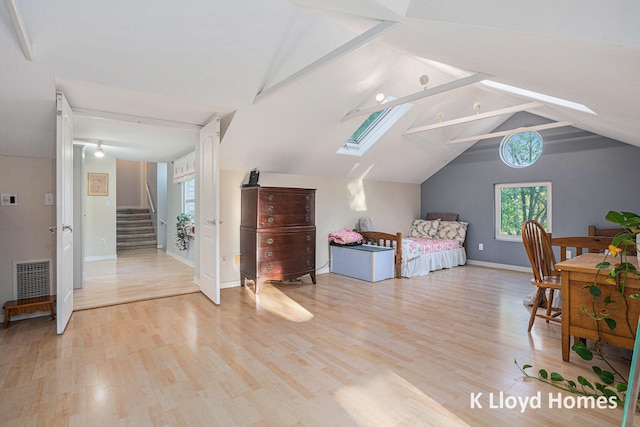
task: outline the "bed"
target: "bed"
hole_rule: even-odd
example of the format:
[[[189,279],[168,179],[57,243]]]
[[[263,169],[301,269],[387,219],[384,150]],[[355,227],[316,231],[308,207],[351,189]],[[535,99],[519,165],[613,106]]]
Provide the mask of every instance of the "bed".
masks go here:
[[[431,213],[423,220],[413,220],[408,236],[404,237],[400,231],[394,234],[375,231],[360,231],[366,244],[396,248],[395,269],[395,278],[421,276],[425,275],[432,271],[466,264],[466,233],[468,226],[467,222],[458,221],[458,214],[451,214]]]

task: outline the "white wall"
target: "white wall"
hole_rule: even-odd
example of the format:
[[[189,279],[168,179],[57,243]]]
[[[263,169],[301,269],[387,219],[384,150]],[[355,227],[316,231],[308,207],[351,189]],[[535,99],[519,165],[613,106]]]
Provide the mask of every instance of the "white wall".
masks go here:
[[[316,268],[320,273],[327,272],[329,256],[328,236],[330,232],[345,228],[357,228],[359,217],[370,216],[376,229],[387,232],[399,232],[408,233],[413,220],[419,218],[420,208],[420,185],[307,176],[266,173],[262,172],[259,181],[261,186],[316,188]],[[241,184],[247,182],[247,172],[222,170],[221,174],[220,199],[221,224],[220,229],[220,239],[221,277],[222,287],[236,286],[240,284],[240,271],[236,258],[240,253],[239,233],[240,221],[240,204]]]
[[[55,293],[55,269],[56,235],[49,232],[48,226],[56,226],[56,205],[45,205],[45,193],[55,193],[55,160],[23,157],[0,156],[0,193],[18,194],[18,206],[0,206],[0,256],[0,301],[14,300],[13,289],[13,262],[40,259],[52,259],[52,293]]]
[[[84,260],[89,261],[117,258],[116,235],[116,190],[117,186],[116,171],[116,159],[107,156],[100,158],[93,156],[86,156],[84,165],[83,204],[84,217],[83,226],[83,238]],[[88,196],[88,173],[105,173],[109,175],[107,196]],[[104,238],[104,244],[100,242]]]
[[[140,208],[145,206],[143,197],[147,194],[143,194],[144,176],[144,163],[138,161],[116,160],[116,172],[118,179],[116,190],[116,203],[118,208]]]

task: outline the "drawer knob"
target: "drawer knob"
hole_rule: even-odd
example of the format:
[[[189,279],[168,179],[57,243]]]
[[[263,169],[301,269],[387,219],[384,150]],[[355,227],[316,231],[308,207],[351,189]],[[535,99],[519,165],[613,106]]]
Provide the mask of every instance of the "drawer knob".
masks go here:
[[[273,244],[274,240],[271,238],[269,238],[266,240],[267,244]]]
[[[311,251],[311,250],[308,246],[306,249],[307,254],[308,253],[312,252]]]
[[[272,265],[268,265],[266,268],[268,269],[266,270],[270,270],[269,271],[273,269],[273,266]]]
[[[310,266],[311,262],[310,260],[306,260],[306,265],[309,266]]]
[[[311,241],[311,237],[312,236],[308,235],[307,234],[306,239],[309,243]]]
[[[270,194],[269,196],[268,194],[268,199],[269,201],[273,201],[274,200],[274,196]]]
[[[274,211],[274,207],[273,205],[269,205],[267,209],[268,209],[269,212],[273,212]]]
[[[310,222],[310,218],[308,217],[309,216],[305,217],[305,221],[307,222]]]
[[[266,254],[267,257],[269,257],[273,256],[273,252],[272,251],[268,251]]]
[[[306,196],[305,197],[306,201],[309,201],[310,200],[310,196],[308,195]]]
[[[310,210],[310,208],[307,204],[305,207],[306,212],[309,212]]]
[[[274,222],[274,218],[272,217],[268,217],[267,221],[270,223]]]

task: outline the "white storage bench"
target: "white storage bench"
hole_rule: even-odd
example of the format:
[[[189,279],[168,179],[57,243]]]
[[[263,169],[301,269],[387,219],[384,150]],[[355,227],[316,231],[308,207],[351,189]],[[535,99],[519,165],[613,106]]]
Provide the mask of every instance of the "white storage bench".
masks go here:
[[[395,249],[393,248],[369,245],[345,246],[340,246],[330,245],[330,266],[331,272],[371,282],[375,282],[395,277]]]

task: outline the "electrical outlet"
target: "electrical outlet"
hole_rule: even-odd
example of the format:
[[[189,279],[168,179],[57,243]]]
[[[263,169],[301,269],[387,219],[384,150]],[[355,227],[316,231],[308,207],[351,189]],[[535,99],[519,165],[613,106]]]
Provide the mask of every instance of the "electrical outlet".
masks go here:
[[[106,244],[106,240],[105,238],[101,238],[100,241],[99,241],[101,245],[102,245]]]
[[[478,247],[480,251],[483,251],[483,243],[479,243]]]

